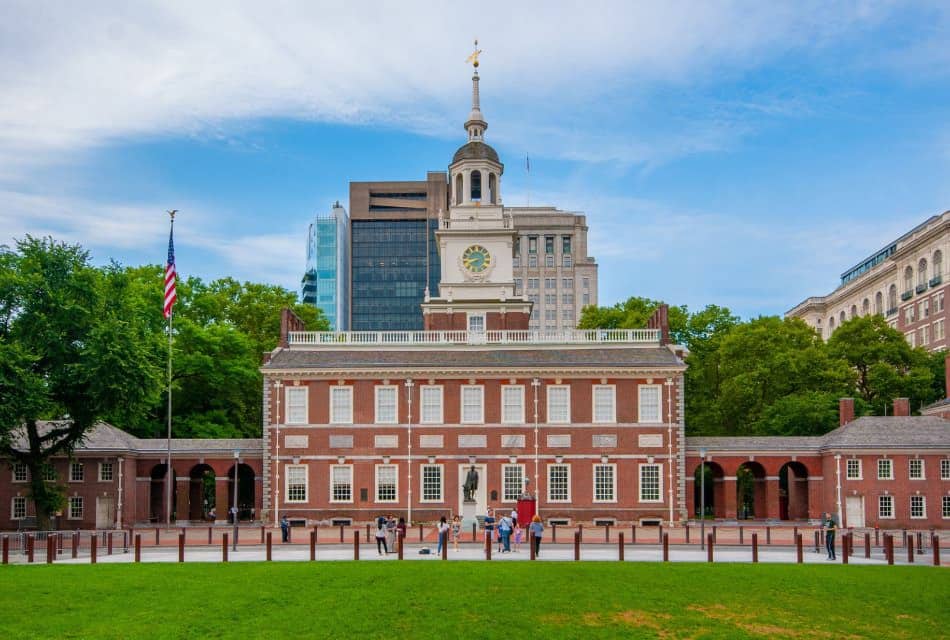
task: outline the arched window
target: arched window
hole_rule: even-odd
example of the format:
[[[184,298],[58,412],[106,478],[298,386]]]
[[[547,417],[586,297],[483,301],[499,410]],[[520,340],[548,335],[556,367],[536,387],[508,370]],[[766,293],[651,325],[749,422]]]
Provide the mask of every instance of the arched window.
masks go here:
[[[495,173],[489,173],[489,200],[491,204],[497,204],[497,179]]]
[[[834,329],[835,324],[835,320],[833,316],[829,317],[828,324],[829,331],[833,331]]]
[[[881,292],[877,292],[875,298],[875,314],[879,315],[883,315],[884,311],[883,306],[883,295]]]
[[[839,323],[842,324],[846,321],[846,314],[844,310],[843,309],[840,313],[839,319]]]
[[[940,284],[942,277],[942,252],[938,250],[933,253],[932,268],[932,279],[935,280],[934,285]]]
[[[870,303],[868,298],[863,299],[862,308],[862,315],[869,315],[870,311]]]
[[[455,202],[458,206],[462,203],[463,191],[463,177],[461,173],[456,175],[455,198]]]
[[[856,305],[852,305],[850,311],[850,318],[854,319],[857,315],[857,307]]]
[[[918,274],[917,283],[918,287],[927,285],[927,260],[922,258],[918,264]]]
[[[907,293],[913,289],[913,269],[911,266],[907,266],[904,272],[904,288]]]
[[[477,170],[473,170],[470,175],[470,180],[471,186],[470,190],[471,198],[470,196],[471,201],[476,202],[481,200],[482,192],[481,172]]]
[[[888,306],[887,313],[889,314],[897,308],[897,289],[896,284],[892,284],[889,288],[888,293]]]

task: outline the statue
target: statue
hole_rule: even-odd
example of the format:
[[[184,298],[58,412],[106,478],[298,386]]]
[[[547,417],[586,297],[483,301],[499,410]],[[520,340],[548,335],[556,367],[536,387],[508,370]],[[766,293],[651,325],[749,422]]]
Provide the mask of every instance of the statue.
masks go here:
[[[475,502],[474,494],[478,487],[479,475],[474,465],[472,465],[467,473],[466,479],[463,485],[463,501],[469,503]]]

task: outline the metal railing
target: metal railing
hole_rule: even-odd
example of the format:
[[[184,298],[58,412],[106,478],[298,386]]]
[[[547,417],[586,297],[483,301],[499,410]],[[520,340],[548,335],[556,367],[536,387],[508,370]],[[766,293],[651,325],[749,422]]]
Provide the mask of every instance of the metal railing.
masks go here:
[[[407,346],[444,345],[565,345],[588,344],[636,344],[659,345],[660,333],[658,329],[595,329],[591,330],[509,330],[487,331],[343,331],[334,332],[300,331],[288,333],[288,344],[298,346],[375,346],[384,345]]]

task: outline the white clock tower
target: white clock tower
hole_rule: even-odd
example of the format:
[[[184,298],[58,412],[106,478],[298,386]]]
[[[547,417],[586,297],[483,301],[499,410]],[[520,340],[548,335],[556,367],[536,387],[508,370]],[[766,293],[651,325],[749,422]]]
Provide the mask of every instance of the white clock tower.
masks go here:
[[[487,124],[480,109],[479,96],[478,50],[471,58],[475,68],[473,76],[472,108],[464,127],[468,134],[468,141],[457,150],[449,167],[449,211],[440,213],[439,228],[436,234],[441,264],[441,279],[437,297],[430,297],[427,290],[423,310],[427,329],[465,329],[469,330],[526,329],[531,303],[522,298],[514,299],[513,266],[513,243],[515,234],[510,216],[506,216],[502,205],[500,185],[504,167],[494,149],[483,141]]]

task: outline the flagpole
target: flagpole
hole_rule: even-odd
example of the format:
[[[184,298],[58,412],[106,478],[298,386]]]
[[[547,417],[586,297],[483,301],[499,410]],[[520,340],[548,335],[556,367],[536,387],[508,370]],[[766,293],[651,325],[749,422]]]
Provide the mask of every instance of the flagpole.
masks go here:
[[[171,448],[172,428],[172,361],[173,339],[172,326],[173,312],[170,308],[168,315],[168,349],[167,372],[167,436],[166,499],[166,527],[171,528],[172,500],[174,483]],[[170,243],[173,235],[174,217],[177,210],[168,211],[170,218]]]

